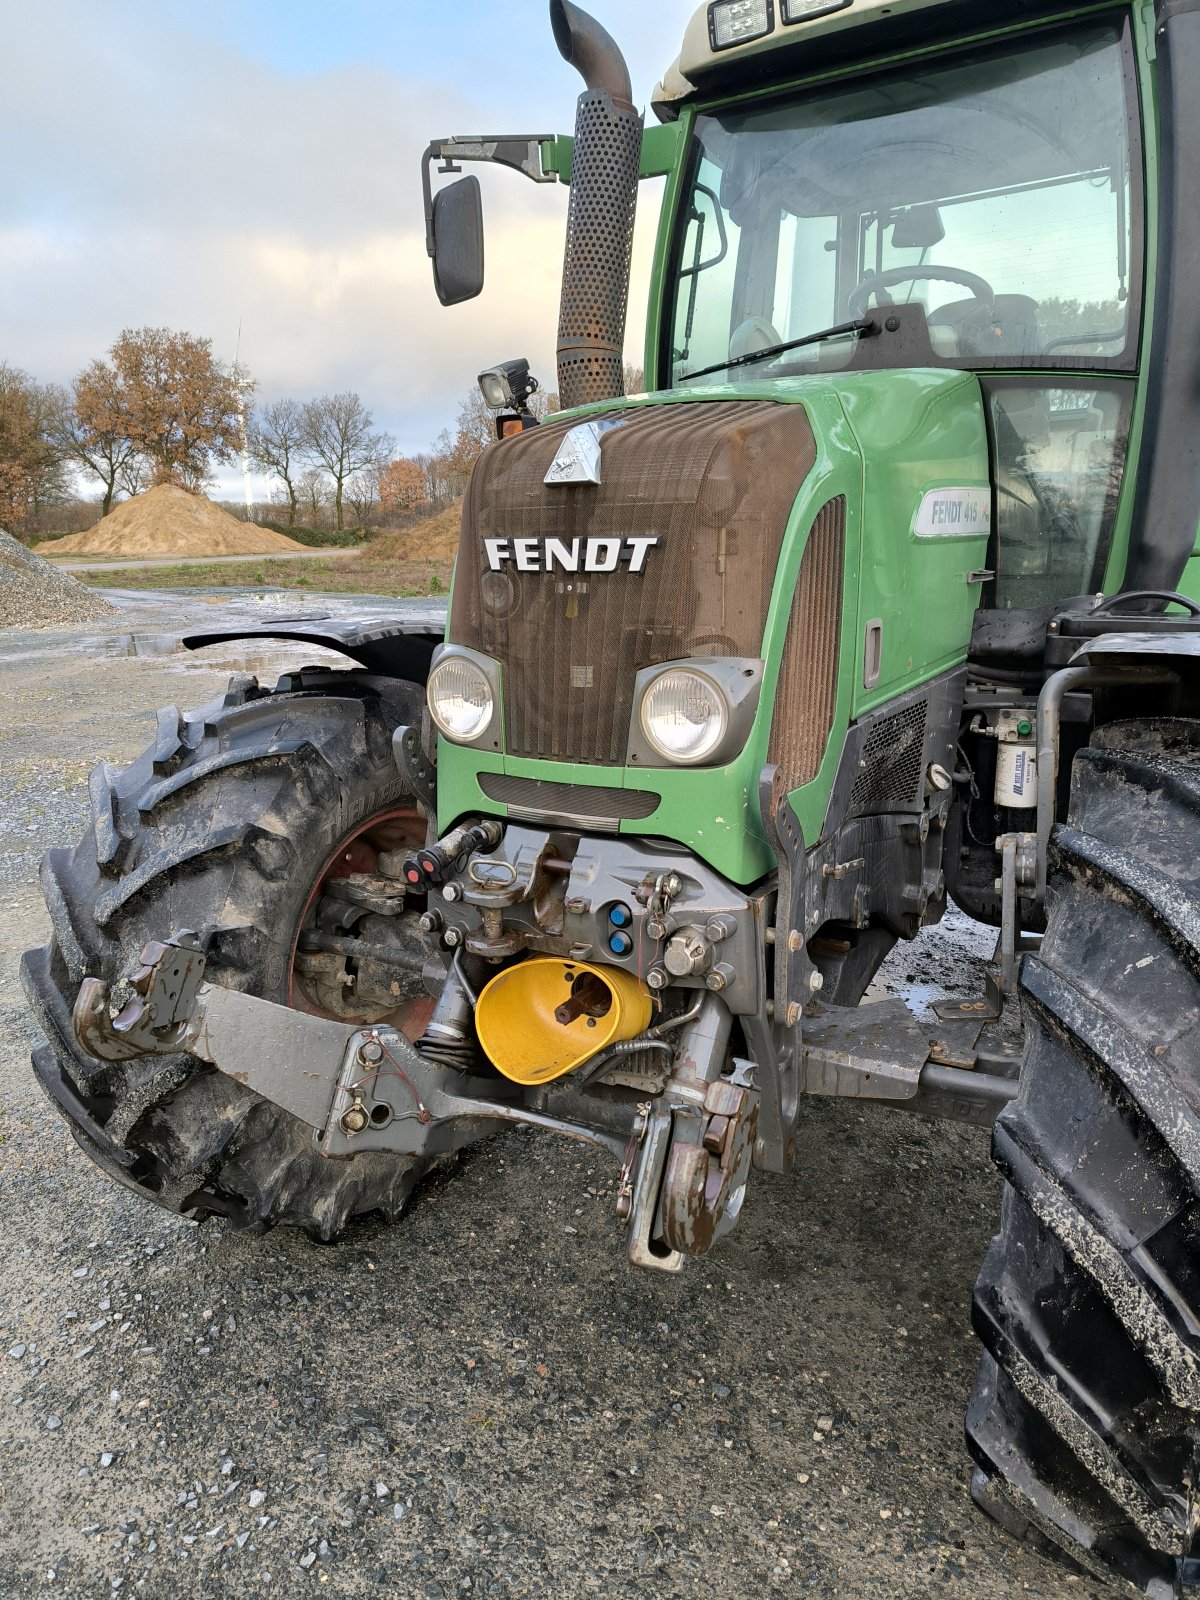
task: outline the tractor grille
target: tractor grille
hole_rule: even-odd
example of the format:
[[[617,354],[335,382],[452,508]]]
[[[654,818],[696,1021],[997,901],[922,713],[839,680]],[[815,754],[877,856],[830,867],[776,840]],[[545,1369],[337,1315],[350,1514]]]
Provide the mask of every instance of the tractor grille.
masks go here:
[[[506,804],[510,815],[565,822],[569,825],[586,827],[601,831],[617,832],[622,820],[640,820],[651,816],[661,805],[661,795],[650,791],[605,788],[589,785],[564,784],[491,773],[479,773],[477,782],[489,799]]]
[[[814,463],[816,447],[802,406],[749,402],[675,404],[609,411],[605,418],[622,424],[604,435],[602,485],[546,486],[544,479],[572,423],[547,424],[485,450],[468,489],[449,634],[452,641],[497,659],[503,668],[507,750],[513,755],[584,764],[624,765],[637,672],[651,665],[687,657],[758,657],[782,541],[797,494]],[[497,573],[489,570],[484,540],[529,541],[539,550],[547,539],[570,546],[576,539],[626,540],[658,538],[638,572],[628,560],[609,573],[521,572],[513,559]]]
[[[878,721],[867,736],[862,758],[862,767],[851,795],[850,810],[852,815],[874,814],[911,807],[920,798],[924,777],[924,749],[927,715],[927,702],[920,701]]]
[[[818,773],[833,724],[836,706],[843,589],[846,501],[841,497],[828,503],[817,516],[801,561],[777,690],[768,761],[778,767],[789,791],[811,782]]]

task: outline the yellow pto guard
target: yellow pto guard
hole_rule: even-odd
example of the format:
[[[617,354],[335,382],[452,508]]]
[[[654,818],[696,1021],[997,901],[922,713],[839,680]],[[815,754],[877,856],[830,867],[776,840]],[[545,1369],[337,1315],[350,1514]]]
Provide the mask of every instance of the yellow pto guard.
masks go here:
[[[476,1013],[478,1036],[491,1062],[506,1078],[524,1085],[540,1085],[561,1079],[616,1042],[631,1040],[648,1028],[654,1008],[651,993],[641,981],[620,969],[537,957],[499,974],[481,993]]]

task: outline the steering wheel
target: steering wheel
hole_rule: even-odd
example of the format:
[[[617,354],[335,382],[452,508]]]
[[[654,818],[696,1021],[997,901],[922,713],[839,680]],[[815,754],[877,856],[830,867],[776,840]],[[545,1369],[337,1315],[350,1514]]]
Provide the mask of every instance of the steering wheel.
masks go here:
[[[981,312],[986,321],[994,317],[996,292],[988,282],[974,273],[951,267],[928,266],[896,267],[867,275],[848,298],[848,314],[855,319],[862,317],[866,311],[868,302],[874,294],[881,305],[890,305],[895,303],[887,292],[890,287],[906,282],[921,280],[956,283],[965,286],[979,303]]]

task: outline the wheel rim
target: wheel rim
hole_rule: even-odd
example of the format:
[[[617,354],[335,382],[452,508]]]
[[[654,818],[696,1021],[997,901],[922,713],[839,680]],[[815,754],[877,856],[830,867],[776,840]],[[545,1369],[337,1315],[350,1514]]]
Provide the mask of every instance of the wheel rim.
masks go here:
[[[380,854],[418,846],[426,840],[426,819],[416,807],[391,808],[361,822],[341,839],[318,873],[302,910],[291,944],[288,966],[288,1007],[334,1021],[386,1022],[410,1039],[421,1038],[436,1007],[436,997],[427,996],[402,1002],[384,1017],[378,1016],[378,1007],[369,1007],[371,1014],[354,1019],[351,1006],[339,1013],[325,1008],[313,997],[304,975],[297,970],[300,940],[306,929],[310,928],[330,884],[353,875],[377,873]]]

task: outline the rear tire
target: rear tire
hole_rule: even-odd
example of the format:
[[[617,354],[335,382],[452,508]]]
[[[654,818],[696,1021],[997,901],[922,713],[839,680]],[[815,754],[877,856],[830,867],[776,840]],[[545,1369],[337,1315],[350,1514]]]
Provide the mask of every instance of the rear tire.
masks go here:
[[[143,945],[190,928],[206,943],[208,976],[219,985],[312,1010],[294,991],[293,959],[298,931],[329,863],[376,818],[419,829],[416,803],[395,765],[390,741],[395,728],[420,717],[420,689],[358,672],[304,672],[264,692],[253,679],[235,679],[226,698],[184,718],[172,707],[160,712],[157,744],[122,772],[102,764],[91,776],[94,827],[74,851],[52,850],[42,864],[42,882],[53,925],[51,942],[23,958],[23,982],[47,1041],[34,1050],[34,1070],[82,1148],[117,1181],[169,1210],[197,1218],[217,1213],[239,1226],[297,1225],[322,1242],[337,1238],[352,1218],[370,1213],[397,1219],[427,1163],[375,1152],[329,1161],[315,1151],[311,1130],[283,1110],[188,1054],[106,1064],[81,1053],[71,1030],[71,1010],[84,976],[117,982],[136,969]]]
[[[1025,960],[1022,976],[1027,1042],[1019,1096],[997,1122],[993,1154],[1007,1182],[1000,1230],[985,1259],[974,1297],[974,1323],[986,1349],[967,1421],[977,1502],[1006,1527],[1101,1577],[1121,1576],[1158,1600],[1200,1586],[1198,1477],[1200,1398],[1200,723],[1162,719],[1102,727],[1075,763],[1069,820],[1053,836],[1048,927],[1040,954]]]

